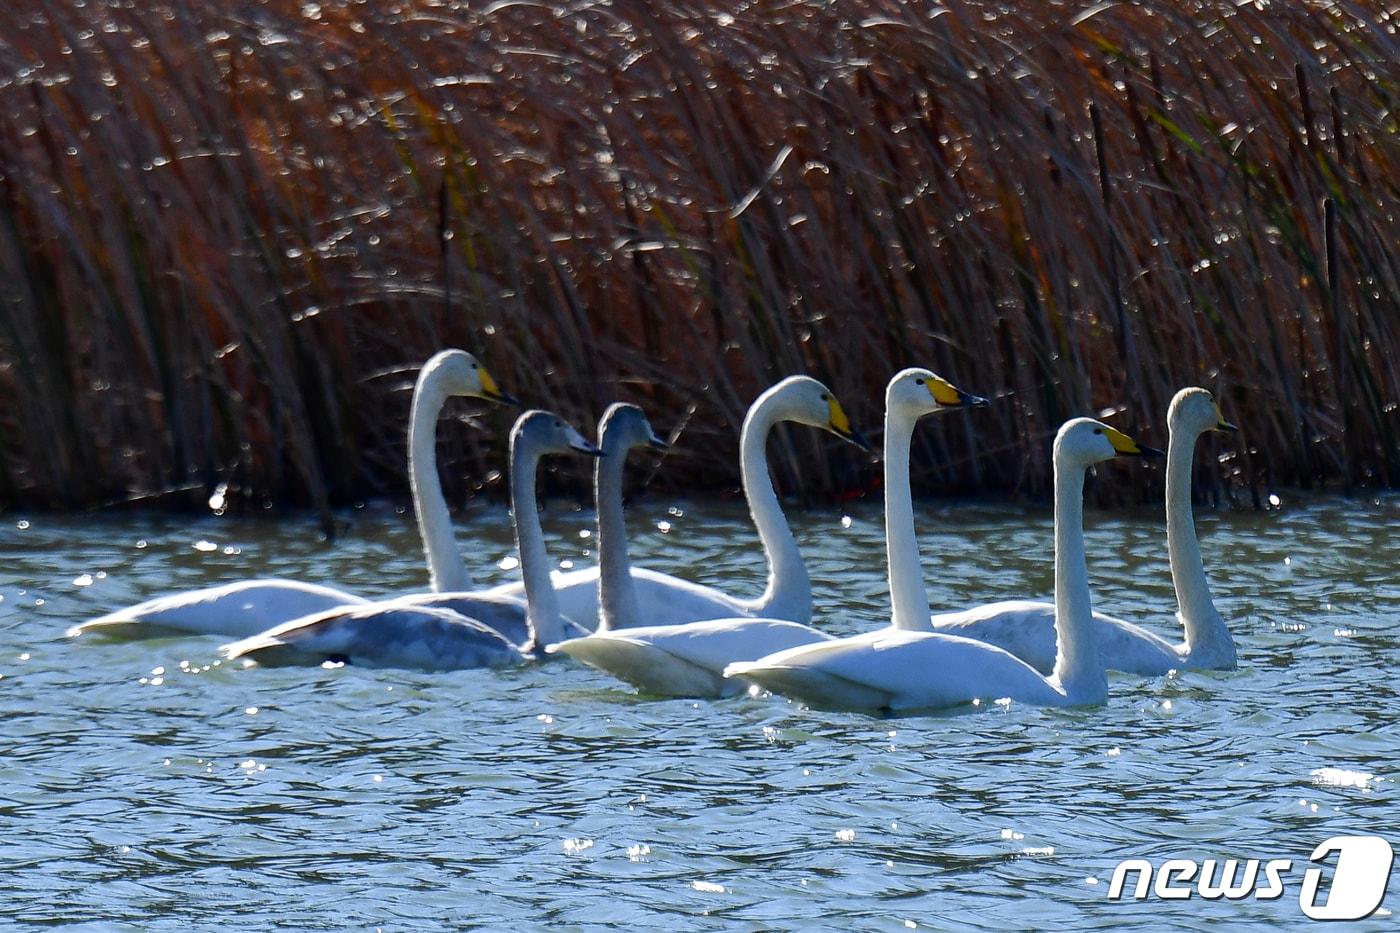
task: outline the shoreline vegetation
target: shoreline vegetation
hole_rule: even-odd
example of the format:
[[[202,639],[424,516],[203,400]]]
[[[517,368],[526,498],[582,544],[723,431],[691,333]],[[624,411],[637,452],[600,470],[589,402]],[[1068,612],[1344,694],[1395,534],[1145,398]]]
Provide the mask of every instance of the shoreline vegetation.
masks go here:
[[[828,383],[867,434],[879,429],[882,385],[904,365],[926,365],[995,404],[921,429],[914,454],[916,492],[1047,495],[1053,432],[1072,415],[1103,415],[1144,442],[1165,447],[1165,405],[1182,385],[1210,387],[1242,433],[1199,454],[1205,488],[1255,506],[1275,486],[1392,486],[1400,481],[1400,125],[1400,36],[1383,3],[1084,3],[718,2],[490,3],[441,0],[176,0],[139,3],[16,0],[0,12],[0,508],[86,508],[128,502],[178,507],[309,506],[319,510],[404,490],[407,401],[417,365],[445,346],[468,348],[526,405],[552,408],[588,431],[610,401],[638,402],[661,431],[684,427],[652,485],[686,492],[736,485],[738,428],[749,401],[779,377],[805,371]],[[509,414],[456,404],[438,430],[449,501],[501,492]],[[874,461],[811,432],[789,432],[771,451],[780,489],[815,498],[878,494]],[[1161,474],[1141,474],[1109,496],[1160,496]]]

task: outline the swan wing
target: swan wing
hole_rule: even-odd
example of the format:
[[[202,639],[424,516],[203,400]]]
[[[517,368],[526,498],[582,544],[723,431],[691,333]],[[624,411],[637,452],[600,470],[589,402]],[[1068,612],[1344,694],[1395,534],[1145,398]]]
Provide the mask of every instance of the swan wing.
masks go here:
[[[1185,644],[1175,645],[1147,630],[1132,623],[1099,613],[1094,613],[1094,630],[1104,669],[1145,676],[1162,676],[1172,670],[1184,667]]]
[[[281,623],[335,607],[367,604],[369,600],[332,587],[283,579],[253,579],[158,597],[71,627],[66,634],[70,637],[91,633],[116,634],[135,637],[169,634],[173,632],[248,637]]]
[[[266,664],[311,663],[333,660],[360,666],[403,668],[434,671],[503,666],[523,661],[521,650],[488,626],[446,609],[395,602],[334,609],[289,622],[252,637],[224,646],[222,651],[229,660],[244,658]]]
[[[401,598],[397,602],[410,605],[447,609],[489,627],[513,644],[525,644],[531,637],[528,619],[528,604],[524,599],[506,595],[494,594],[488,591],[461,593],[424,593]],[[565,638],[581,637],[589,634],[589,630],[568,618],[563,618]]]
[[[827,635],[812,628],[784,620],[737,618],[701,621],[683,625],[634,627],[566,641],[554,648],[637,687],[641,692],[664,696],[727,696],[743,691],[743,684],[723,676],[724,667],[732,662],[752,659],[791,647],[828,639]]]
[[[1048,675],[1055,666],[1057,642],[1054,626],[1055,612],[1053,603],[1027,600],[1011,600],[987,604],[960,611],[932,614],[931,623],[934,631],[981,641],[999,647],[1021,659],[1041,673]],[[1182,665],[1181,649],[1158,636],[1134,624],[1096,611],[1093,615],[1093,627],[1101,659],[1106,669],[1148,676],[1159,676]]]
[[[938,709],[1004,697],[1040,705],[1060,705],[1064,697],[1034,669],[1002,649],[975,640],[943,634],[890,630],[882,634],[795,648],[747,663],[729,665],[725,672],[817,707],[868,711]]]
[[[638,607],[646,625],[677,625],[702,620],[751,616],[754,610],[745,603],[711,587],[642,567],[633,567],[632,574]],[[597,566],[552,574],[561,614],[590,630],[596,629],[598,617],[598,570]],[[488,594],[523,597],[523,583],[517,581],[490,589]]]
[[[456,592],[415,594],[398,600],[401,604],[449,610],[489,627],[513,644],[523,644],[529,639],[528,616],[528,606],[523,600],[512,597],[485,594]]]

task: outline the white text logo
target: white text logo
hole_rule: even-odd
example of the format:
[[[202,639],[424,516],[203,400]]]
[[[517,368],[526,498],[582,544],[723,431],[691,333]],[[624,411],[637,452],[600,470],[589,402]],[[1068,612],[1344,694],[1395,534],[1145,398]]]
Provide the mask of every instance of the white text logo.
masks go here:
[[[1285,895],[1294,861],[1290,859],[1208,859],[1201,861],[1174,857],[1154,867],[1147,859],[1127,859],[1115,866],[1108,892],[1108,900],[1141,900],[1151,896],[1166,900],[1183,900],[1198,896],[1206,900],[1275,900]],[[1299,889],[1298,904],[1305,916],[1318,920],[1359,920],[1376,913],[1384,899],[1393,861],[1393,849],[1385,839],[1375,836],[1333,836],[1313,849]],[[1330,877],[1326,867],[1331,862]]]

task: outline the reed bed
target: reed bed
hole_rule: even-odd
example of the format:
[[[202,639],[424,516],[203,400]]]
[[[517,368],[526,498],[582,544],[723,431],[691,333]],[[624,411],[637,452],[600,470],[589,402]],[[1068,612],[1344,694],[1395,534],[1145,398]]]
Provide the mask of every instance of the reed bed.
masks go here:
[[[1400,48],[1387,4],[1359,2],[815,2],[453,2],[449,0],[10,0],[0,14],[0,504],[71,508],[121,502],[332,505],[402,491],[407,388],[416,365],[443,345],[472,348],[520,398],[588,423],[614,398],[640,401],[663,429],[683,425],[677,448],[653,482],[670,489],[734,486],[738,427],[750,398],[780,375],[806,371],[829,382],[859,425],[879,429],[883,384],[896,368],[921,363],[998,402],[989,410],[942,419],[919,434],[915,478],[921,492],[1045,493],[1051,432],[1066,416],[1106,412],[1151,443],[1165,444],[1165,403],[1184,384],[1212,387],[1242,434],[1203,457],[1202,475],[1218,493],[1296,485],[1393,485],[1400,476],[1396,407],[1400,394],[1400,135]],[[790,431],[773,450],[782,487],[813,497],[873,491],[873,461],[809,431]],[[463,405],[439,434],[452,499],[498,489],[508,413]],[[1139,471],[1130,495],[1149,495],[1160,476]]]

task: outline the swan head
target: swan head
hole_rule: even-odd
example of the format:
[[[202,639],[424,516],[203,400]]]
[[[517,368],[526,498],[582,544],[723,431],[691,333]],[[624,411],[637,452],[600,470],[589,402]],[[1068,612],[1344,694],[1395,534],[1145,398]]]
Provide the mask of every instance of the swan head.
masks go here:
[[[792,376],[783,380],[767,391],[755,404],[754,408],[770,400],[781,402],[779,412],[781,419],[826,430],[854,444],[864,450],[869,450],[869,444],[861,434],[853,429],[843,407],[835,395],[822,382],[807,376]]]
[[[471,354],[459,349],[447,349],[436,354],[425,363],[420,376],[420,382],[431,377],[441,386],[445,395],[475,397],[519,407],[519,402],[512,396],[502,390],[484,366]]]
[[[1181,389],[1173,398],[1168,409],[1168,430],[1173,433],[1182,432],[1192,437],[1210,431],[1234,432],[1238,429],[1225,419],[1211,392],[1198,386]]]
[[[551,454],[577,452],[595,456],[603,456],[602,452],[593,444],[585,439],[576,429],[554,413],[540,410],[530,410],[518,418],[511,432],[510,445],[513,451],[520,443],[526,443],[534,450],[542,454]]]
[[[886,412],[896,412],[916,418],[920,416],[940,411],[962,408],[986,406],[990,403],[985,399],[965,392],[929,370],[921,368],[908,368],[898,373],[891,379],[886,392]]]
[[[669,444],[655,433],[642,409],[635,405],[624,403],[615,403],[607,409],[599,423],[598,434],[600,448],[608,456],[620,456],[633,447],[648,446],[661,450],[669,450]]]
[[[1083,468],[1118,457],[1126,456],[1147,457],[1161,457],[1165,455],[1162,451],[1141,444],[1117,429],[1091,418],[1076,418],[1065,423],[1058,431],[1054,445],[1054,460],[1056,464]]]

